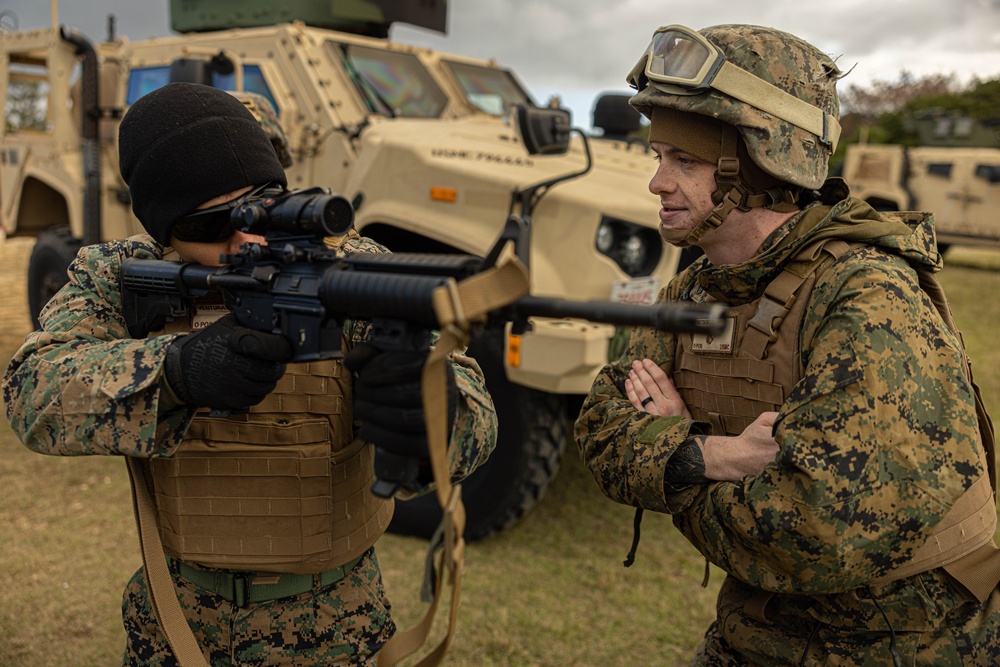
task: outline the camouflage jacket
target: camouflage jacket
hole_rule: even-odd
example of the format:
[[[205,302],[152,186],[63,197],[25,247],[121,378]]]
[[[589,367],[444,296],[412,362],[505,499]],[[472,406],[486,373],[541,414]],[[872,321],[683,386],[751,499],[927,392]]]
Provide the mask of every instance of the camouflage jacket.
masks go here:
[[[145,234],[127,239],[83,248],[69,269],[70,281],[45,308],[40,317],[42,329],[29,335],[6,369],[3,387],[8,420],[24,444],[37,452],[55,455],[122,455],[146,458],[169,455],[178,447],[196,410],[193,406],[163,407],[169,405],[161,378],[166,349],[178,333],[139,340],[129,338],[124,317],[120,285],[120,267],[124,258],[159,259],[165,250]],[[460,396],[449,451],[453,477],[464,477],[484,461],[494,447],[497,428],[494,408],[478,363],[462,354],[451,356]],[[355,235],[342,245],[344,252],[387,252],[381,245]],[[345,336],[355,343],[364,339],[367,329],[366,322],[350,322],[345,325]]]
[[[911,262],[940,269],[930,216],[920,216],[912,226],[885,219],[831,181],[822,200],[793,217],[766,240],[756,256],[744,264],[713,267],[703,258],[670,282],[659,298],[700,301],[709,295],[735,306],[755,300],[802,246],[827,237],[866,243],[843,257],[818,277],[799,336],[804,375],[779,410],[773,433],[780,447],[776,460],[759,474],[733,482],[713,482],[667,496],[664,489],[664,463],[690,435],[709,432],[709,425],[678,417],[656,417],[632,408],[623,386],[632,359],[651,358],[671,375],[676,341],[670,333],[635,330],[622,357],[602,370],[584,404],[575,430],[582,456],[607,496],[626,504],[674,514],[674,523],[705,557],[730,575],[720,595],[718,629],[736,652],[761,664],[796,664],[808,649],[828,651],[825,658],[810,654],[810,664],[858,648],[844,648],[843,634],[874,631],[944,631],[948,624],[973,626],[967,641],[977,644],[976,604],[968,603],[940,570],[877,586],[873,582],[907,560],[955,501],[982,472],[976,414],[970,385],[963,374],[959,340],[947,329],[919,286]],[[879,664],[890,655],[878,638],[870,638],[872,661],[857,664]],[[761,623],[747,608],[755,600],[769,600],[767,623]],[[764,591],[786,595],[758,597]]]

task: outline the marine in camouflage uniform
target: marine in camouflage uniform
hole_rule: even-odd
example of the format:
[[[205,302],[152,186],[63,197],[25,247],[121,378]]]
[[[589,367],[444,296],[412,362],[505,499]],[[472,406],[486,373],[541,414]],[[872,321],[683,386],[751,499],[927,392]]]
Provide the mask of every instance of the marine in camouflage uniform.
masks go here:
[[[182,402],[163,377],[170,346],[184,335],[175,333],[133,340],[126,326],[121,289],[121,266],[124,258],[161,259],[165,246],[147,234],[127,239],[83,248],[70,268],[70,281],[41,312],[41,330],[31,333],[8,367],[3,383],[8,420],[27,447],[49,455],[119,455],[151,462],[168,461],[182,451],[198,406]],[[343,566],[308,577],[313,588],[288,596],[265,596],[248,601],[205,585],[205,572],[211,581],[236,581],[247,573],[170,561],[175,591],[201,650],[212,665],[300,665],[367,664],[395,631],[374,548],[369,548]],[[475,361],[456,352],[450,357],[457,393],[448,455],[453,478],[463,478],[487,457],[495,443],[496,417],[482,374]],[[146,581],[140,568],[125,589],[122,610],[127,639],[123,665],[176,665],[176,659],[149,603]],[[219,99],[229,95],[200,86],[178,91],[173,83],[130,109],[156,115],[155,105],[172,102],[172,95],[191,94],[209,110],[195,110],[195,122],[226,123],[231,131],[252,116],[234,100],[236,110]],[[284,175],[265,134],[257,127],[246,137],[231,144],[241,157],[255,156],[254,163],[220,177],[216,190],[232,192],[234,184],[225,178],[252,184],[268,180],[284,183]],[[174,237],[157,222],[159,213],[142,209],[147,193],[136,175],[131,184],[137,213],[147,228],[162,239]],[[346,238],[326,241],[340,253],[384,253],[386,248],[352,231]],[[368,324],[359,320],[344,325],[345,353],[367,340]],[[214,186],[194,184],[200,194],[178,194],[192,201],[212,199]],[[143,136],[155,142],[158,130],[142,127]],[[169,185],[171,164],[162,164],[163,179]],[[195,583],[181,568],[202,573]],[[355,434],[366,425],[355,418],[353,428]],[[171,113],[161,113],[160,119],[174,124]],[[212,181],[203,173],[194,175],[201,181]],[[185,176],[174,173],[175,181],[183,183]],[[232,158],[224,149],[219,159]],[[170,189],[157,179],[157,188]],[[333,473],[339,464],[331,458]]]
[[[712,338],[635,329],[623,355],[600,372],[577,420],[576,439],[602,491],[617,502],[673,515],[675,525],[707,559],[728,573],[718,596],[717,615],[692,662],[699,665],[992,665],[1000,663],[1000,594],[994,578],[978,598],[942,567],[906,569],[917,551],[935,540],[948,512],[973,488],[985,488],[985,551],[991,553],[995,506],[983,442],[993,440],[988,419],[979,420],[959,337],[946,324],[919,278],[941,268],[930,214],[884,216],[852,197],[840,179],[826,180],[826,162],[834,146],[785,119],[773,108],[766,112],[712,86],[693,95],[683,73],[671,69],[672,28],[681,43],[697,41],[678,26],[661,29],[629,79],[640,90],[631,103],[652,120],[650,139],[662,162],[676,159],[667,147],[679,148],[681,159],[717,165],[711,222],[675,228],[669,211],[661,212],[661,235],[675,245],[700,245],[707,253],[662,290],[660,300],[725,302],[735,311],[734,333]],[[836,119],[838,108],[834,88],[839,72],[831,60],[794,36],[756,26],[718,26],[700,31],[733,64],[813,105]],[[760,240],[748,234],[746,255],[733,263],[711,261],[723,235],[740,235],[748,217],[738,215],[760,206],[788,216]],[[667,208],[678,197],[659,169],[650,186]],[[807,286],[798,296],[775,301],[789,276]],[[773,448],[748,449],[740,438],[764,432]],[[729,474],[709,475],[709,462],[732,456]],[[719,173],[733,156],[740,160],[740,177]],[[731,126],[739,131],[738,149],[726,149]],[[757,340],[779,360],[751,353]],[[741,464],[744,453],[758,465]]]

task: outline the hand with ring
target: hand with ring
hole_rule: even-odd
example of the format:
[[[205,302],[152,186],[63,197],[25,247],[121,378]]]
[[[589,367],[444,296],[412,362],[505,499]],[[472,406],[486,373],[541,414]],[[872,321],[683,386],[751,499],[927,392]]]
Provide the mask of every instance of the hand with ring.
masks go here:
[[[650,359],[634,360],[625,383],[626,394],[632,405],[638,410],[659,416],[681,416],[691,419],[691,414],[671,381],[660,367]]]

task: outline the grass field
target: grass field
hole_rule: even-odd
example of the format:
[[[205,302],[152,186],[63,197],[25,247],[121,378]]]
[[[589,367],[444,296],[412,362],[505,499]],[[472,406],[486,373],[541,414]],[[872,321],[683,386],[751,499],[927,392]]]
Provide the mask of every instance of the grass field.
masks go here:
[[[632,511],[604,499],[572,449],[568,449],[563,468],[542,503],[514,529],[468,548],[458,633],[447,663],[454,665],[578,666],[601,665],[684,665],[714,614],[714,594],[723,577],[716,569],[707,590],[700,587],[704,563],[664,516],[646,514],[636,564],[627,570],[620,564],[631,542]],[[122,460],[98,457],[60,458],[36,455],[19,444],[4,420],[0,424],[0,667],[117,665],[124,640],[119,614],[121,590],[140,561],[132,519],[127,478]],[[1000,415],[1000,352],[994,342],[1000,317],[1000,303],[990,297],[1000,292],[1000,253],[953,249],[942,277],[973,358],[975,370],[991,414]],[[379,553],[399,623],[406,628],[424,613],[417,598],[426,546],[422,541],[389,535],[380,542]],[[0,303],[5,317],[0,322],[0,360],[5,364],[29,328],[22,282],[29,244],[12,241],[0,245]]]

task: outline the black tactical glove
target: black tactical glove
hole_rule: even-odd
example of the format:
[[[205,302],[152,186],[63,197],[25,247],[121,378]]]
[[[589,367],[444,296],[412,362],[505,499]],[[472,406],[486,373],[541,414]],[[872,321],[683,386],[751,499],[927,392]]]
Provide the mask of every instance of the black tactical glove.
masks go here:
[[[168,347],[165,363],[165,375],[170,387],[182,402],[218,410],[244,410],[258,403],[273,390],[278,380],[285,372],[285,361],[291,357],[291,349],[287,341],[280,335],[256,331],[240,326],[232,315],[227,315],[204,329],[188,335],[179,337]]]
[[[368,343],[360,343],[344,357],[344,366],[358,374],[354,387],[354,415],[363,422],[358,435],[363,439],[375,444],[379,451],[376,460],[376,475],[379,479],[395,483],[412,490],[430,481],[429,455],[425,418],[422,403],[421,381],[422,371],[430,350],[408,351],[382,351]],[[454,420],[458,393],[451,363],[446,363],[446,389],[448,396],[448,435]]]

